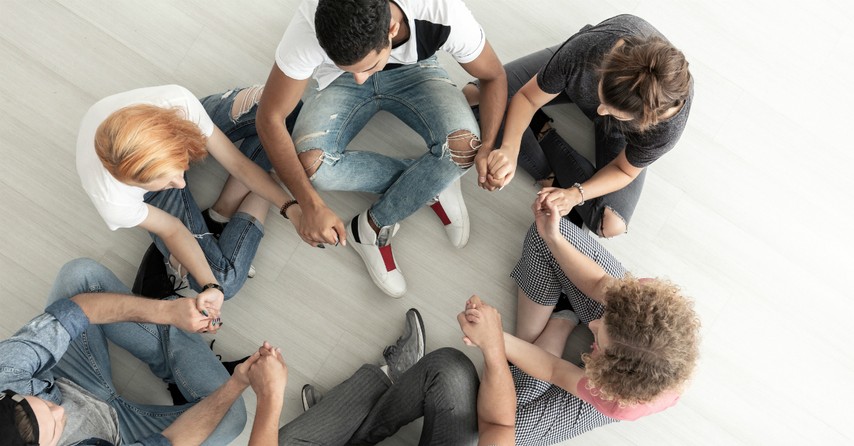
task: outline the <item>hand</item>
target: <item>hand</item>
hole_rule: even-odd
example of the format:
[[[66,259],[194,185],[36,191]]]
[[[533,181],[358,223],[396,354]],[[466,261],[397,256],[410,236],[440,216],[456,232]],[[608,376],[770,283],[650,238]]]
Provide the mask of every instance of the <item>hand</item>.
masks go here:
[[[298,225],[299,234],[304,241],[310,245],[316,247],[323,244],[337,245],[339,242],[346,247],[346,231],[343,223],[337,215],[328,208],[324,203],[315,209],[301,208],[301,214]]]
[[[206,317],[210,319],[208,332],[215,332],[222,326],[221,317],[221,309],[224,299],[224,294],[219,290],[215,288],[208,288],[196,296],[195,303],[197,311]]]
[[[285,389],[287,382],[287,367],[279,348],[273,348],[266,340],[259,350],[260,357],[248,371],[248,376],[250,384],[253,390],[259,398],[265,398],[276,397],[283,398]]]
[[[474,162],[478,175],[478,185],[482,188],[490,191],[495,189],[487,183],[488,172],[488,163],[489,155],[492,153],[493,149],[482,144],[475,156]]]
[[[493,191],[497,186],[499,190],[511,182],[514,177],[517,166],[517,156],[513,150],[502,147],[491,152],[488,159],[488,168],[487,183],[491,186]]]
[[[179,298],[168,302],[171,319],[170,324],[184,331],[192,333],[212,332],[215,333],[221,324],[212,325],[214,318],[202,314],[197,308],[195,299],[189,298]]]
[[[547,201],[540,203],[539,196],[532,206],[538,233],[542,238],[548,242],[563,237],[560,231],[560,224],[561,216],[557,209],[553,201]]]
[[[545,209],[546,207],[544,203],[548,202],[553,203],[556,210],[560,216],[564,216],[568,214],[573,207],[581,201],[575,198],[573,192],[577,189],[573,188],[571,190],[553,187],[544,187],[537,194],[537,203],[541,209]]]
[[[231,379],[233,379],[245,388],[250,386],[249,372],[251,368],[261,357],[261,349],[258,351],[254,352],[247,360],[237,365]]]
[[[464,334],[463,340],[466,345],[473,345],[478,346],[481,350],[502,349],[504,344],[503,330],[500,313],[493,307],[482,302],[478,296],[474,295],[466,302],[466,310],[459,314],[457,319]]]

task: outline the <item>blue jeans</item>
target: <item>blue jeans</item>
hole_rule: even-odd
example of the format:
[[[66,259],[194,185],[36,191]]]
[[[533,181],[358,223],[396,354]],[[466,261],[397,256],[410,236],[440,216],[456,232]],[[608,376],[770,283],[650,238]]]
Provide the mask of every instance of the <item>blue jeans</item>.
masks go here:
[[[53,370],[56,377],[63,377],[74,382],[110,405],[117,413],[123,442],[132,443],[164,430],[195,403],[212,393],[229,378],[228,373],[199,335],[186,333],[172,326],[125,322],[102,325],[90,325],[83,333],[71,342],[67,351]],[[181,406],[158,406],[135,403],[119,397],[113,384],[107,340],[123,348],[148,365],[152,372],[163,381],[176,383],[189,403]],[[109,269],[90,259],[77,259],[63,266],[55,282],[46,306],[57,300],[69,298],[79,293],[100,292],[131,294]],[[246,409],[240,397],[232,406],[204,445],[226,445],[239,435],[246,423]]]
[[[152,192],[146,193],[144,201],[180,219],[198,241],[216,279],[223,287],[226,300],[233,297],[243,285],[247,277],[248,271],[264,233],[263,226],[252,215],[236,212],[218,240],[208,230],[198,206],[188,188]],[[232,115],[233,102],[240,89],[234,89],[222,94],[211,95],[200,100],[216,126],[233,142],[243,140],[239,147],[242,153],[266,171],[272,168],[255,129],[256,103],[235,119]],[[160,252],[167,258],[170,253],[164,242],[153,233],[151,235]],[[291,130],[301,107],[301,102],[287,119],[286,124]],[[198,293],[204,284],[200,284],[190,275],[189,284]]]
[[[383,196],[370,208],[374,221],[378,226],[388,226],[406,218],[439,194],[470,167],[456,164],[449,153],[448,136],[459,131],[469,132],[479,139],[479,127],[462,93],[452,82],[434,56],[417,63],[375,73],[362,85],[357,85],[351,75],[343,74],[322,91],[311,89],[292,133],[298,154],[315,149],[322,150],[321,163],[310,179],[316,189],[371,192]],[[427,144],[428,152],[416,159],[399,159],[368,151],[347,150],[351,141],[380,109],[391,113],[417,132]]]
[[[423,416],[424,421],[419,445],[446,445],[453,446],[472,445],[478,443],[476,405],[479,382],[476,370],[470,360],[459,351],[451,348],[442,348],[428,354],[408,370],[394,384],[376,365],[364,365],[351,377],[328,392],[318,404],[280,429],[279,445],[321,445],[325,446],[375,444],[392,435],[405,425]]]

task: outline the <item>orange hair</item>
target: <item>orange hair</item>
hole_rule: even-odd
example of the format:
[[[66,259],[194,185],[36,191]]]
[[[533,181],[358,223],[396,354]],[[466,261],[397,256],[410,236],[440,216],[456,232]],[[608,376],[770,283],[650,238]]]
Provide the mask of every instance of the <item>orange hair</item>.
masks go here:
[[[154,105],[141,104],[125,107],[114,112],[101,123],[95,134],[95,150],[104,167],[118,180],[124,183],[144,184],[177,170],[188,170],[190,162],[201,160],[207,155],[206,144],[207,139],[196,124],[184,118],[182,110],[173,108],[162,108]]]

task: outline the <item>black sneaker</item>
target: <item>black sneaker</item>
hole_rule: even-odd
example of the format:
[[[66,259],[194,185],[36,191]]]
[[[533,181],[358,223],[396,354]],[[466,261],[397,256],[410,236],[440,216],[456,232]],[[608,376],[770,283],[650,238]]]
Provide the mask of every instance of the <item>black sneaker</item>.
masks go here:
[[[175,288],[166,270],[163,256],[157,248],[155,244],[152,243],[145,252],[139,267],[133,284],[132,291],[135,295],[156,299],[161,299],[175,295]]]
[[[218,239],[221,235],[227,223],[222,223],[214,220],[210,215],[210,208],[203,210],[202,215],[203,217],[209,232],[211,233]]]
[[[403,373],[419,361],[425,354],[426,338],[423,320],[419,312],[414,308],[407,311],[406,316],[406,322],[403,335],[398,339],[396,343],[385,348],[383,352],[384,357],[389,369],[388,373],[393,383],[396,382]]]
[[[301,391],[302,403],[304,411],[308,411],[312,407],[314,406],[322,400],[322,394],[311,385],[307,384],[303,386]]]

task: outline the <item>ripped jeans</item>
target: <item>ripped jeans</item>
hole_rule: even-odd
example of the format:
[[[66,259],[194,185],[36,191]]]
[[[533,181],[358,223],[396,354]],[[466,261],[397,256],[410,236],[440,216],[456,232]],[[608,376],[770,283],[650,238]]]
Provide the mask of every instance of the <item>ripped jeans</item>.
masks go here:
[[[297,151],[315,188],[322,190],[339,190],[368,192],[382,195],[371,208],[371,215],[378,226],[389,226],[411,215],[435,197],[470,168],[480,143],[479,126],[460,90],[449,78],[434,56],[417,63],[375,73],[362,85],[356,84],[351,73],[343,74],[322,91],[310,90],[292,133]],[[427,152],[416,159],[398,159],[371,151],[348,150],[350,142],[379,110],[384,110],[394,115],[418,133],[427,144]],[[316,158],[307,162],[302,153],[320,149]]]

